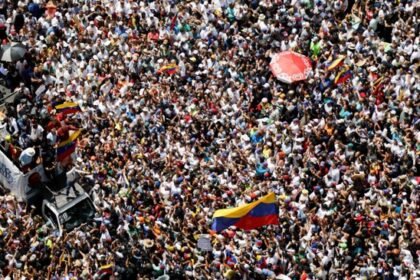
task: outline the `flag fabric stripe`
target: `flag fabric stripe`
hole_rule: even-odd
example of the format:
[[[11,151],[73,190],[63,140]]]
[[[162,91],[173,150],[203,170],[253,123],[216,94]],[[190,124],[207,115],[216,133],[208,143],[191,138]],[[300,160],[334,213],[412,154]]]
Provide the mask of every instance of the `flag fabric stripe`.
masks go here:
[[[100,270],[105,269],[107,269],[112,268],[112,264],[106,264],[108,265],[104,265],[100,267]]]
[[[55,110],[56,108],[57,112],[62,113],[67,115],[68,114],[73,114],[77,112],[80,112],[81,110],[78,104],[74,102],[67,102],[60,104],[56,106],[55,105]]]
[[[76,147],[76,143],[74,142],[64,147],[59,148],[61,149],[60,152],[57,148],[57,160],[60,161],[61,161],[69,156],[75,151]]]
[[[64,146],[62,146],[57,148],[57,154],[59,154],[63,153],[76,146],[76,143],[74,142],[72,142]]]
[[[346,67],[347,68],[343,70],[337,74],[334,82],[336,85],[344,83],[349,79],[352,77],[352,72]]]
[[[374,81],[373,86],[373,91],[375,94],[383,87],[384,77],[380,77]]]
[[[273,225],[278,224],[278,210],[277,213],[263,216],[257,216],[247,215],[241,218],[227,218],[223,217],[215,218],[212,225],[212,230],[217,231],[221,231],[231,226],[234,226],[241,229],[248,230],[263,226],[272,224]]]
[[[352,75],[351,71],[347,71],[337,79],[336,82],[337,85],[340,84],[344,83],[352,77]]]
[[[170,30],[173,30],[175,27],[177,20],[177,13],[172,19],[171,21]]]
[[[81,132],[79,129],[78,131],[76,131],[70,135],[69,139],[65,140],[58,144],[58,148],[65,146],[73,142],[77,139]]]
[[[73,114],[81,111],[80,108],[65,108],[57,110],[58,113],[62,113],[66,115]]]
[[[381,77],[377,79],[376,79],[373,84],[375,87],[383,82],[384,78],[385,77]]]
[[[213,220],[212,229],[212,230],[219,231],[220,231],[236,224],[242,218],[234,218],[218,217]]]
[[[374,83],[373,86],[373,94],[377,95],[385,86],[385,78],[383,77],[378,78]]]
[[[262,217],[253,217],[251,216],[240,219],[235,225],[238,228],[240,228],[244,230],[250,230],[266,225],[277,225],[279,224],[279,220],[278,214],[272,214],[274,215],[270,215]]]
[[[268,204],[264,203],[262,203],[258,205],[249,212],[248,215],[255,217],[261,217],[278,213],[276,204],[272,203]]]
[[[68,108],[80,107],[79,106],[77,103],[73,102],[65,102],[61,104],[60,104],[54,107],[58,110]]]
[[[347,71],[348,71],[348,68],[346,68],[344,69],[337,74],[334,80],[334,83],[337,84],[337,82],[343,74]]]
[[[274,203],[276,202],[275,193],[271,193],[254,202],[240,206],[235,208],[231,208],[218,210],[214,213],[213,218],[222,217],[235,218],[239,218],[244,216],[255,207],[259,204],[262,203]]]
[[[252,229],[266,225],[271,225],[278,224],[278,216],[279,212],[274,192],[252,203],[230,209],[222,209],[215,212],[213,219],[212,230],[221,231],[231,226],[234,226],[246,230]]]
[[[159,74],[160,74],[164,72],[166,72],[171,75],[176,73],[178,68],[177,65],[172,63],[173,64],[169,64],[162,67],[156,72]]]
[[[342,65],[344,60],[345,56],[340,56],[335,60],[328,66],[327,70],[330,71]]]
[[[171,69],[167,69],[166,72],[170,75],[172,75],[176,73],[177,72],[177,68],[169,68]]]
[[[112,264],[108,264],[108,265],[101,266],[99,269],[98,274],[102,276],[103,275],[112,275]]]

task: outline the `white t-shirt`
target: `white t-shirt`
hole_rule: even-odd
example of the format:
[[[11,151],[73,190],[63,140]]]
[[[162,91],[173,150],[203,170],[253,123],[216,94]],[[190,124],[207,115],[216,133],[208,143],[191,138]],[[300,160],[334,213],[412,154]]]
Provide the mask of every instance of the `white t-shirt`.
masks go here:
[[[41,127],[43,126],[37,125],[36,128],[32,127],[31,126],[30,138],[34,141],[42,138],[42,133],[43,135],[44,129]]]

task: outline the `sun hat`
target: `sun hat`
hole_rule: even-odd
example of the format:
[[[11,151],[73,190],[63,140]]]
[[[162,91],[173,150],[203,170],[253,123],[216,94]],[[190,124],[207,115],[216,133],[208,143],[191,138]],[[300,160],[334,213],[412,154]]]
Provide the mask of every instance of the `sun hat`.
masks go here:
[[[149,248],[153,247],[154,245],[154,241],[150,239],[146,239],[142,241],[144,242],[143,243],[144,247]]]

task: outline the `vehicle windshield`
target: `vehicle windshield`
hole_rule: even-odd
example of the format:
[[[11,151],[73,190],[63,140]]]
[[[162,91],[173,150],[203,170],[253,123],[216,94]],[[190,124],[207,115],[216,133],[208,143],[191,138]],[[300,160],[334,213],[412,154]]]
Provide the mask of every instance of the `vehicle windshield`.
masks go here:
[[[67,210],[60,215],[60,222],[63,226],[63,229],[69,231],[93,218],[95,213],[93,206],[89,199],[85,199]]]

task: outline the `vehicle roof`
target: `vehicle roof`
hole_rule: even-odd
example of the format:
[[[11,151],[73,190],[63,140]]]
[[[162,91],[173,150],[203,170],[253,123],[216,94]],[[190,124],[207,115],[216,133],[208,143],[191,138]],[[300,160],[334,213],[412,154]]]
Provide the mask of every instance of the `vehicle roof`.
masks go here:
[[[54,195],[54,198],[51,199],[50,203],[54,205],[58,212],[61,213],[65,211],[78,203],[86,198],[88,198],[88,196],[80,185],[76,183],[74,188],[78,191],[77,195],[73,187],[68,190],[65,188],[61,190]],[[69,191],[69,193],[67,196],[67,191]]]

